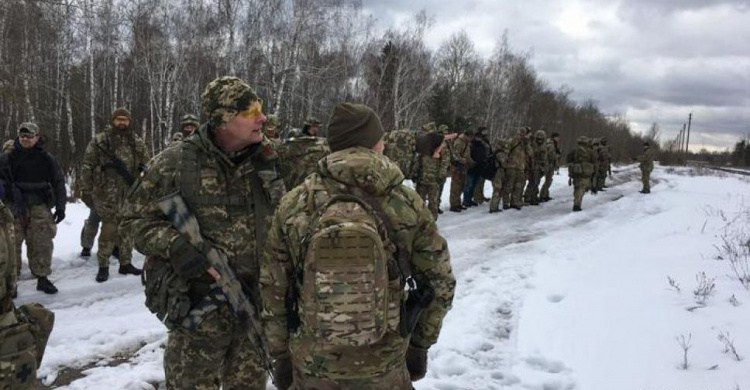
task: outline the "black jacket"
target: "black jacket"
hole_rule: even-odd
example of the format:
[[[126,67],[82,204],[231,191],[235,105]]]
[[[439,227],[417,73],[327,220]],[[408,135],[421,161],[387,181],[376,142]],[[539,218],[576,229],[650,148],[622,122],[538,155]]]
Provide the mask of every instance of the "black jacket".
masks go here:
[[[476,164],[468,170],[468,173],[480,175],[484,176],[490,165],[492,157],[491,150],[487,142],[479,137],[474,137],[470,146],[470,153],[472,159]]]
[[[0,179],[3,183],[5,192],[4,199],[13,205],[13,210],[39,204],[45,204],[50,207],[54,206],[58,210],[64,210],[67,202],[65,183],[61,168],[54,157],[44,150],[42,139],[33,148],[23,149],[17,140],[11,152],[0,155]]]

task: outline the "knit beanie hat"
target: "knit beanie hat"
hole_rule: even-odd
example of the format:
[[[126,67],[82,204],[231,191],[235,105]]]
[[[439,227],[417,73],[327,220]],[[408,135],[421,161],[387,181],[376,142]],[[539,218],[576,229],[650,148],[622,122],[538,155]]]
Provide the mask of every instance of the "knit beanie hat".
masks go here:
[[[125,117],[130,121],[132,121],[132,119],[130,111],[123,107],[122,107],[115,109],[112,114],[112,120],[114,121],[115,118],[120,117]]]
[[[201,104],[204,117],[213,125],[217,127],[232,120],[238,113],[247,109],[258,97],[253,88],[237,77],[224,76],[214,80],[208,84],[201,96]]]
[[[368,148],[372,148],[383,138],[384,132],[380,119],[374,111],[365,105],[349,103],[341,103],[336,106],[330,120],[328,130],[328,142],[332,152],[358,146]]]

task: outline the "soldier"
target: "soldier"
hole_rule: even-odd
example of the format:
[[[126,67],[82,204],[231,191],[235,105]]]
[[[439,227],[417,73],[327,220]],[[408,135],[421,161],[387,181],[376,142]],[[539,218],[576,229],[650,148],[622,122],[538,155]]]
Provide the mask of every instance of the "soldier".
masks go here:
[[[215,285],[218,275],[201,250],[195,247],[169,222],[158,206],[158,200],[168,194],[180,193],[198,222],[203,237],[210,245],[226,254],[230,265],[246,289],[247,294],[257,307],[259,253],[263,247],[270,217],[284,192],[283,183],[276,169],[278,163],[276,154],[262,133],[262,126],[266,119],[262,111],[261,101],[250,86],[237,77],[221,77],[208,84],[201,96],[203,115],[209,120],[178,148],[166,149],[152,160],[147,171],[132,191],[125,212],[124,225],[134,233],[136,249],[148,256],[146,279],[147,300],[166,301],[171,326],[164,356],[166,387],[173,390],[190,389],[260,390],[266,388],[267,379],[262,357],[248,336],[244,325],[227,302],[226,295]],[[148,274],[169,275],[183,289],[170,295],[162,290],[151,290]]]
[[[363,105],[344,103],[336,107],[331,118],[328,137],[332,153],[318,164],[318,171],[284,197],[274,217],[261,265],[260,289],[270,353],[275,358],[274,369],[277,389],[379,389],[412,390],[412,382],[425,377],[427,366],[427,351],[437,340],[442,320],[451,306],[455,284],[451,269],[447,244],[440,235],[433,219],[415,191],[402,184],[404,177],[396,165],[383,156],[383,128],[375,112]],[[418,286],[409,293],[411,299],[431,290],[434,299],[425,298],[422,314],[410,311],[403,319],[399,313],[405,301],[404,285],[411,275]],[[372,245],[373,251],[348,250],[350,229],[371,231],[369,236],[355,239],[357,243]],[[322,229],[342,229],[341,241],[331,243]],[[362,291],[390,291],[384,294],[368,294],[368,303],[363,303]],[[409,336],[410,318],[416,319],[414,331]],[[344,284],[346,288],[330,290],[330,286]],[[303,237],[309,238],[310,245],[300,245]],[[325,267],[325,273],[311,271]],[[392,244],[385,250],[384,239]],[[336,215],[343,224],[331,220]]]
[[[488,130],[485,126],[480,126],[472,142],[472,146],[471,151],[472,155],[472,159],[475,163],[474,167],[468,171],[470,177],[474,171],[475,178],[473,183],[466,183],[472,186],[469,190],[470,191],[469,202],[471,206],[482,204],[489,200],[484,195],[485,176],[489,176],[490,180],[494,177],[492,155],[492,151],[489,142],[489,137]],[[467,198],[465,194],[464,201],[465,203]]]
[[[94,208],[102,221],[101,232],[99,236],[97,257],[99,266],[96,281],[101,283],[109,279],[109,259],[115,247],[119,247],[119,274],[141,275],[141,270],[132,265],[132,237],[124,231],[118,231],[121,220],[121,211],[126,193],[136,179],[144,170],[149,158],[144,142],[131,129],[131,113],[126,108],[117,108],[112,115],[112,123],[94,137],[87,147],[82,166],[80,187],[83,201],[90,208]]]
[[[600,140],[600,146],[598,154],[598,167],[599,169],[597,177],[597,187],[596,185],[598,191],[605,191],[606,185],[606,179],[608,174],[611,178],[611,157],[609,149],[607,145],[606,138],[601,137]]]
[[[638,192],[645,194],[650,194],[650,175],[653,170],[654,164],[653,162],[654,158],[653,152],[650,147],[650,143],[647,141],[643,143],[643,154],[638,157],[639,165],[642,175],[642,190]]]
[[[190,114],[185,114],[181,119],[180,127],[180,131],[184,138],[191,136],[200,125],[200,123],[197,116]]]
[[[594,170],[593,165],[595,158],[592,151],[588,146],[590,140],[584,136],[580,136],[577,140],[578,147],[569,153],[567,158],[569,179],[569,185],[574,185],[574,201],[573,212],[581,211],[582,200],[585,193],[591,185],[590,181]]]
[[[455,138],[456,134],[446,136],[437,132],[431,132],[424,135],[424,145],[423,150],[419,150],[419,164],[416,190],[425,203],[436,221],[439,213],[439,199],[438,192],[440,188],[441,178],[445,179],[444,159],[443,154],[448,152],[445,149],[445,140]]]
[[[306,121],[302,129],[302,135],[306,136],[315,137],[319,137],[320,127],[322,123],[317,118],[313,117],[309,117]]]
[[[267,119],[264,125],[263,132],[267,139],[275,146],[280,145],[280,139],[281,123],[279,117],[276,115],[267,115]]]
[[[549,194],[549,189],[550,189],[554,174],[559,168],[561,152],[559,146],[559,135],[557,132],[553,132],[547,140],[545,146],[547,158],[547,161],[544,173],[544,182],[540,191],[539,200],[542,202],[547,202],[552,199]]]
[[[330,153],[329,147],[325,138],[310,136],[300,136],[287,139],[282,143],[275,147],[279,157],[281,174],[286,188],[291,188],[303,182],[305,178],[314,171],[318,161]],[[272,140],[268,141],[273,144]]]
[[[504,169],[503,200],[503,209],[508,209],[512,207],[521,211],[523,204],[523,192],[526,181],[525,174],[527,166],[528,156],[528,151],[525,140],[527,132],[525,128],[520,128],[515,137],[506,142],[507,154],[507,160]]]
[[[474,135],[471,130],[465,130],[459,137],[455,139],[452,146],[451,175],[450,202],[450,211],[455,212],[460,212],[466,208],[461,201],[462,192],[466,184],[468,171],[474,164],[470,154],[470,147],[472,139]]]
[[[3,323],[2,318],[12,310],[13,300],[17,294],[17,267],[20,260],[17,256],[14,221],[14,217],[10,209],[9,210],[1,200],[0,203],[0,327]],[[0,198],[4,197],[5,185],[0,185]]]
[[[588,187],[592,194],[598,194],[597,179],[599,169],[599,162],[598,155],[600,146],[598,138],[588,138],[587,146],[592,157],[592,161],[593,169],[589,182]]]
[[[495,165],[496,169],[494,177],[492,179],[493,192],[491,200],[490,199],[489,213],[494,213],[501,212],[499,206],[503,195],[504,177],[504,168],[507,163],[508,153],[508,146],[506,140],[498,139],[494,144],[492,157],[495,161]]]
[[[385,147],[384,154],[387,157],[397,165],[404,175],[406,179],[412,180],[416,180],[418,161],[418,157],[416,148],[418,136],[424,133],[411,130],[394,130],[387,133],[384,138]]]
[[[26,242],[30,272],[37,278],[37,289],[47,294],[54,294],[59,291],[48,278],[51,272],[51,264],[53,249],[53,240],[57,232],[56,224],[60,223],[65,217],[65,210],[67,199],[65,184],[61,168],[54,157],[44,150],[38,127],[32,123],[22,123],[18,130],[18,138],[12,152],[0,156],[0,177],[7,185],[5,196],[15,215],[15,228],[17,268],[16,272],[20,274],[22,245]],[[54,205],[55,209],[54,215],[50,210]]]
[[[534,134],[533,142],[530,143],[532,152],[531,159],[531,164],[528,184],[524,196],[525,200],[531,205],[539,205],[539,186],[544,175],[547,169],[548,158],[547,155],[547,149],[545,145],[546,137],[546,132],[543,130],[537,130]]]

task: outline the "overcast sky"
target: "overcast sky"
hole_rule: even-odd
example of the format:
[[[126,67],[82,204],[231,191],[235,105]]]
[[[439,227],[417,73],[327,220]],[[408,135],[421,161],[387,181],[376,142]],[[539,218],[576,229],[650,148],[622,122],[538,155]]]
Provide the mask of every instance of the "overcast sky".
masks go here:
[[[455,31],[465,30],[475,43],[477,51],[488,57],[503,30],[508,30],[511,45],[515,51],[532,51],[534,67],[554,90],[564,84],[574,89],[573,97],[578,101],[595,99],[604,113],[624,113],[636,131],[646,131],[652,122],[658,122],[662,130],[662,141],[675,137],[692,111],[691,151],[705,147],[711,150],[729,148],[742,137],[750,134],[750,0],[442,0],[363,0],[365,11],[375,16],[382,29],[407,23],[415,13],[424,8],[437,22],[427,36],[427,44],[434,49]]]

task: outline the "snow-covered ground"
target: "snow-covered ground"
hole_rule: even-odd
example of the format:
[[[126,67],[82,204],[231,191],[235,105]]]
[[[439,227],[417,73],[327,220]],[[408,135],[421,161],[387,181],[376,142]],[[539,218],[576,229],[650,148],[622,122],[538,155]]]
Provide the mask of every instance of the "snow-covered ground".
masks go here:
[[[733,175],[699,174],[687,169],[666,170],[657,166],[650,196],[640,194],[639,172],[634,165],[616,168],[613,182],[605,193],[585,196],[581,213],[572,213],[572,188],[567,186],[565,171],[555,177],[551,203],[488,215],[486,204],[458,214],[447,212],[437,222],[449,243],[454,271],[458,282],[453,308],[446,319],[439,342],[430,351],[428,377],[414,385],[419,390],[485,389],[580,390],[727,390],[750,389],[750,358],[736,361],[717,337],[726,332],[741,357],[750,356],[750,294],[735,278],[726,260],[716,259],[722,235],[750,226],[750,180]],[[40,373],[45,383],[54,386],[62,367],[86,368],[66,389],[152,389],[163,381],[162,358],[165,329],[143,304],[144,298],[139,278],[117,274],[114,259],[111,280],[101,285],[94,281],[97,267],[95,257],[87,261],[78,258],[80,227],[88,212],[81,204],[69,206],[68,217],[59,227],[51,278],[61,291],[52,297],[38,292],[25,267],[19,287],[19,303],[39,301],[56,312],[57,320]],[[697,285],[696,275],[702,272],[715,283],[714,294],[699,306],[693,292]],[[683,351],[677,340],[678,335],[690,341],[687,369],[682,369]],[[136,253],[134,263],[140,267],[144,258]],[[679,292],[668,283],[670,277],[680,288]],[[442,206],[447,211],[447,187]]]

